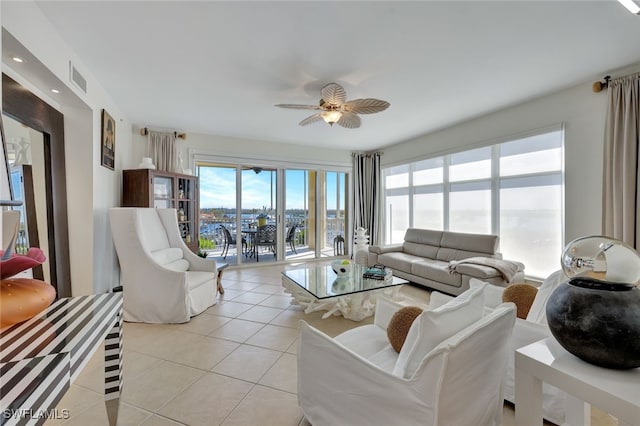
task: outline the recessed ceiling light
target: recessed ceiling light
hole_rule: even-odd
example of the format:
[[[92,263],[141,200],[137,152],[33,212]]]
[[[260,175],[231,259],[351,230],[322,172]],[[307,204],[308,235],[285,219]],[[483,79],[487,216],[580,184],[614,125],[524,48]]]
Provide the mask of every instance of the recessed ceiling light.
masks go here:
[[[25,61],[21,58],[16,56],[16,57],[11,58],[16,62],[21,63],[22,63]]]
[[[57,94],[58,93],[60,93],[58,89],[51,89],[51,93],[52,92]]]
[[[618,0],[618,2],[624,6],[626,8],[632,13],[638,15],[640,14],[640,6],[637,4],[632,0]]]

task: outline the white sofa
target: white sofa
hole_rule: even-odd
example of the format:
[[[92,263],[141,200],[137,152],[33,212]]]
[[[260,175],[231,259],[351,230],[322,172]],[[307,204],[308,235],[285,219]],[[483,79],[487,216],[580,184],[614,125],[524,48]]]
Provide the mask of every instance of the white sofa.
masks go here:
[[[124,320],[134,322],[159,323],[179,323],[188,322],[192,316],[197,315],[216,303],[217,279],[216,261],[199,258],[185,244],[180,236],[176,209],[132,208],[111,208],[109,214],[112,234],[120,265],[123,290]]]
[[[394,275],[448,294],[458,295],[469,289],[469,279],[474,278],[496,285],[504,286],[514,282],[522,282],[524,278],[524,264],[517,262],[507,262],[517,267],[517,272],[507,281],[500,272],[493,267],[477,264],[461,263],[453,272],[449,270],[450,262],[479,257],[493,259],[502,259],[502,255],[498,252],[499,237],[495,235],[475,234],[409,228],[406,232],[403,243],[390,245],[375,245],[369,247],[368,265],[381,264],[393,269]]]
[[[526,319],[516,318],[513,333],[510,344],[510,352],[508,360],[507,372],[504,384],[504,399],[515,404],[514,377],[514,368],[515,350],[542,339],[552,336],[546,321],[546,304],[549,297],[558,285],[569,280],[560,269],[550,275],[540,286]],[[548,384],[543,384],[543,415],[545,419],[559,425],[564,423],[566,411],[566,393]],[[502,293],[504,288],[488,284],[485,288],[485,309],[489,311],[502,303]],[[427,309],[434,309],[452,300],[450,296],[435,291],[431,293],[431,298]]]

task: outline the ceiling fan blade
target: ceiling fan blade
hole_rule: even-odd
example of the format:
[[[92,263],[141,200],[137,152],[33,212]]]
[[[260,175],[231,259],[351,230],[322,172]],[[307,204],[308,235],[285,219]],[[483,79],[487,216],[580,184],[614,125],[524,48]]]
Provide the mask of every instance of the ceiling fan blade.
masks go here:
[[[343,87],[336,83],[330,83],[321,88],[321,94],[322,100],[326,103],[339,106],[345,102],[346,98],[346,93]]]
[[[367,98],[363,99],[358,99],[349,101],[344,104],[343,107],[344,110],[358,114],[368,114],[380,112],[386,110],[390,105],[390,103],[385,101],[371,98]]]
[[[318,121],[322,121],[322,117],[320,113],[318,113],[310,116],[300,121],[299,125],[301,126],[305,126],[309,124],[311,124]]]
[[[343,127],[348,128],[359,128],[361,124],[361,119],[357,115],[350,112],[343,112],[341,117],[337,122],[337,124]]]
[[[305,109],[318,110],[322,109],[318,106],[314,105],[309,105],[289,104],[278,104],[273,106],[284,108],[293,109]]]

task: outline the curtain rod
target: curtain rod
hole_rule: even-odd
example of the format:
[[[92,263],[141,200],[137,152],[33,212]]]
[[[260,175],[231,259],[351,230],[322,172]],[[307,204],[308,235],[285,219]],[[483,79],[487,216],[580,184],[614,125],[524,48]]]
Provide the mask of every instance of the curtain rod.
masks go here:
[[[186,140],[187,136],[187,134],[185,133],[179,133],[175,131],[173,133],[176,138]],[[143,137],[144,136],[148,135],[149,131],[150,130],[146,127],[140,129],[140,133]]]
[[[372,152],[362,153],[357,152],[353,152],[351,153],[352,157],[355,157],[357,155],[363,155],[369,157],[373,155],[383,155],[383,152],[381,151],[376,151]]]
[[[604,81],[597,81],[592,84],[592,90],[594,93],[598,93],[602,91],[604,89],[608,88],[610,80],[611,80],[611,76],[608,75],[604,77]]]

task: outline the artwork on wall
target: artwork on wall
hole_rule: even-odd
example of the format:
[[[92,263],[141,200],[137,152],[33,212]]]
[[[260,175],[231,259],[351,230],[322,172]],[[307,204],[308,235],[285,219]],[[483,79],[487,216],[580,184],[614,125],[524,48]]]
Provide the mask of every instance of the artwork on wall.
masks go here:
[[[101,144],[101,165],[113,170],[114,170],[115,146],[115,120],[103,108],[102,113],[102,121]]]

